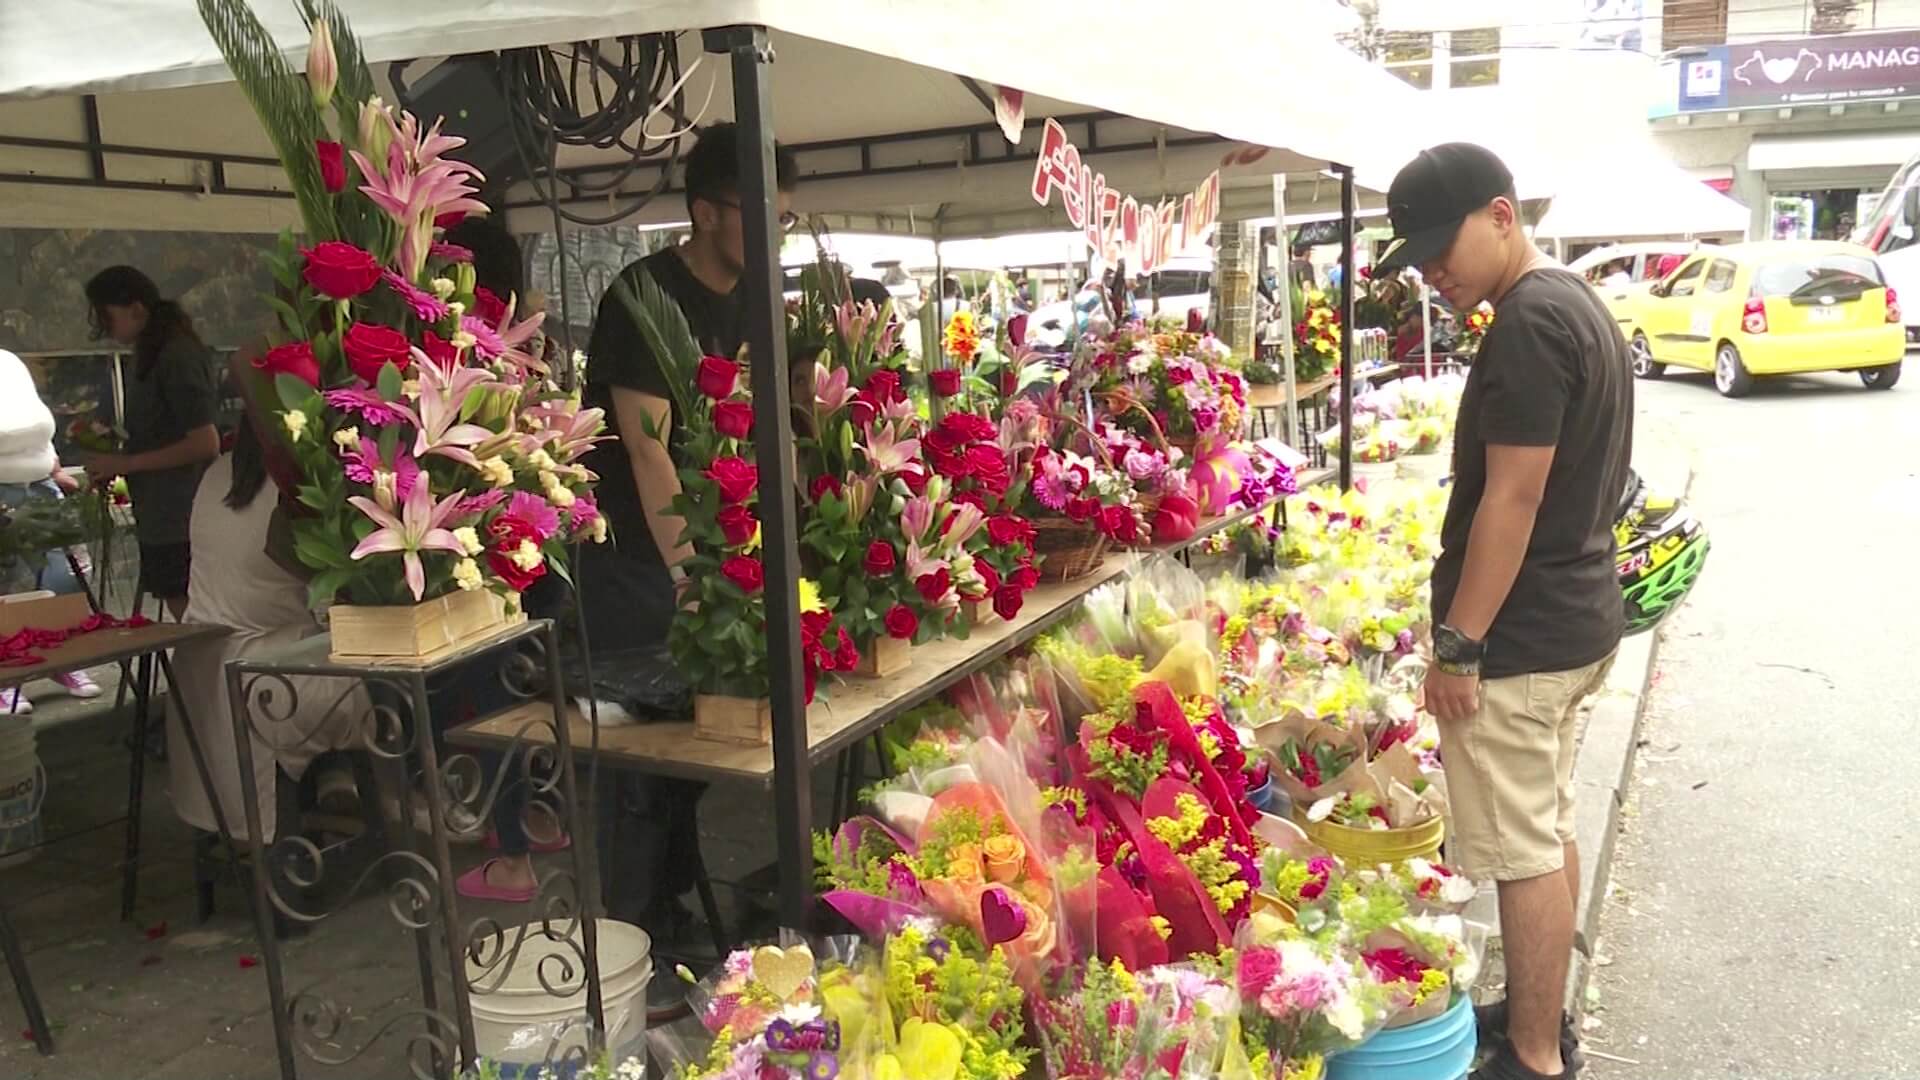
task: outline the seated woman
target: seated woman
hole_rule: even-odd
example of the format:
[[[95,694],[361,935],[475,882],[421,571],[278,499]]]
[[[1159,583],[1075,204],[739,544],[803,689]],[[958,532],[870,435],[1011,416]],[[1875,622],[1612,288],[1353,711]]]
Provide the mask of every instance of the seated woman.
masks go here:
[[[267,533],[277,500],[268,488],[265,455],[249,419],[242,418],[231,451],[216,459],[202,476],[192,505],[191,540],[194,552],[185,621],[228,627],[229,635],[187,643],[175,650],[176,691],[203,749],[225,818],[237,841],[248,837],[238,752],[230,713],[224,665],[227,661],[279,648],[322,631],[307,603],[307,584],[267,555]],[[258,704],[249,711],[252,769],[264,838],[270,844],[276,836],[279,773],[296,782],[317,755],[352,744],[352,720],[367,715],[366,690],[329,679],[295,677],[290,680],[299,705],[287,716],[284,702],[270,708]],[[188,754],[169,755],[173,801],[183,821],[210,832],[217,826],[207,796]],[[169,708],[169,744],[178,746],[180,711]],[[262,683],[260,691],[285,696],[283,687]]]

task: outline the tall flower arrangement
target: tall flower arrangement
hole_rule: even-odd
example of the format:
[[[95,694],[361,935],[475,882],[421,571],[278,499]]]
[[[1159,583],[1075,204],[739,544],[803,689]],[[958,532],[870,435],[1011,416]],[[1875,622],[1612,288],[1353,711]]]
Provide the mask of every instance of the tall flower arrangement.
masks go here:
[[[1304,309],[1295,326],[1296,353],[1295,358],[1295,376],[1298,381],[1307,382],[1320,377],[1337,365],[1343,330],[1339,312],[1324,291],[1313,290],[1306,293]]]
[[[592,493],[594,477],[578,460],[602,435],[603,415],[558,390],[528,350],[542,317],[516,318],[517,297],[498,298],[476,284],[471,253],[437,239],[440,228],[488,208],[476,198],[481,173],[450,155],[465,142],[379,101],[348,25],[329,0],[301,0],[312,31],[307,75],[296,74],[243,0],[198,0],[201,16],[281,154],[306,226],[304,244],[285,234],[269,262],[278,290],[268,301],[279,318],[280,343],[255,361],[260,399],[299,470],[293,552],[314,574],[310,588],[317,603],[343,596],[361,604],[403,604],[466,589],[516,595],[552,567],[561,570],[568,541],[607,536]]]

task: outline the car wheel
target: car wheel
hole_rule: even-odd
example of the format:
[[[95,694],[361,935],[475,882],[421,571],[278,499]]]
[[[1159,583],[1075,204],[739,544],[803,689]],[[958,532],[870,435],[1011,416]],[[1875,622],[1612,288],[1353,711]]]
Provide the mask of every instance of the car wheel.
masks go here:
[[[1871,390],[1889,390],[1898,382],[1901,373],[1902,363],[1897,361],[1893,363],[1878,367],[1860,370],[1858,374],[1865,387]]]
[[[1730,343],[1722,343],[1716,355],[1714,375],[1716,388],[1726,397],[1737,398],[1746,396],[1752,388],[1753,378],[1744,366],[1737,349]]]
[[[1631,339],[1630,348],[1632,359],[1632,369],[1635,376],[1643,379],[1656,380],[1664,377],[1667,365],[1653,359],[1650,344],[1643,333],[1636,331]]]

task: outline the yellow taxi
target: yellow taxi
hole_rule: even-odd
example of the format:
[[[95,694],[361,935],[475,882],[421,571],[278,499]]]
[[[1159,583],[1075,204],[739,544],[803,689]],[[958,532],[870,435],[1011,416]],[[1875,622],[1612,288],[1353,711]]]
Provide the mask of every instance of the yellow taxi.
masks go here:
[[[1757,376],[1843,370],[1855,370],[1868,389],[1890,389],[1898,380],[1905,349],[1905,334],[1897,298],[1869,249],[1836,241],[1768,241],[1701,248],[1619,314],[1630,344],[1636,376],[1659,379],[1670,366],[1713,372],[1716,387],[1729,398],[1748,394]]]

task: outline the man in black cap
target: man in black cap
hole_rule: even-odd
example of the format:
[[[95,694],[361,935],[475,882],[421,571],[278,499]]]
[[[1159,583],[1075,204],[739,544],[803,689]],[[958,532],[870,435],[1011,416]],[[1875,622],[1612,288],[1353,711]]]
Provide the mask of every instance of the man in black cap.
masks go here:
[[[1457,418],[1453,485],[1433,579],[1434,663],[1425,686],[1426,707],[1440,723],[1458,861],[1469,877],[1497,882],[1509,1000],[1481,1010],[1483,1041],[1495,1051],[1474,1080],[1522,1080],[1573,1075],[1579,1068],[1571,1022],[1559,1010],[1571,956],[1579,880],[1571,784],[1577,706],[1602,686],[1624,628],[1624,609],[1614,570],[1613,512],[1626,482],[1634,406],[1629,356],[1618,328],[1588,284],[1536,249],[1525,232],[1511,174],[1493,153],[1472,144],[1452,143],[1426,150],[1397,174],[1387,200],[1396,238],[1381,260],[1381,270],[1412,266],[1460,313],[1490,302],[1497,313],[1471,369]]]

